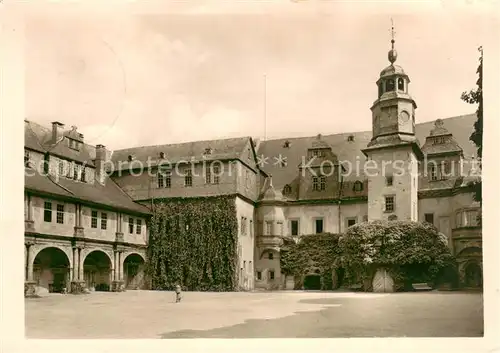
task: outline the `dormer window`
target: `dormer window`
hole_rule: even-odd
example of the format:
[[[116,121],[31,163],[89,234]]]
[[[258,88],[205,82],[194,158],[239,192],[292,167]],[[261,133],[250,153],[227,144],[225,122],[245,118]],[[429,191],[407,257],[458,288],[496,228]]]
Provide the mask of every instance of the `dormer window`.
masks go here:
[[[434,144],[443,144],[447,141],[446,140],[444,136],[438,136],[440,137],[435,137],[433,143]]]
[[[129,163],[130,162],[133,160],[133,156],[132,155],[128,155],[127,159]]]
[[[347,137],[347,141],[349,142],[353,142],[354,140],[354,135],[350,135]]]
[[[361,192],[363,189],[363,183],[359,181],[354,182],[353,191],[357,192]]]
[[[205,148],[204,155],[211,155],[212,153],[212,149],[210,148]]]
[[[312,156],[315,157],[322,157],[323,155],[323,151],[321,150],[312,150]]]
[[[291,144],[290,143],[288,140],[286,140],[283,145],[284,148],[289,148]]]
[[[283,193],[284,195],[288,195],[290,194],[292,190],[291,191],[291,186],[287,184],[287,185],[284,186]]]
[[[160,152],[159,155],[161,159],[164,159],[165,157],[165,153],[164,152]]]
[[[69,141],[69,146],[70,148],[75,150],[79,150],[79,145],[78,141],[72,139],[68,139]]]

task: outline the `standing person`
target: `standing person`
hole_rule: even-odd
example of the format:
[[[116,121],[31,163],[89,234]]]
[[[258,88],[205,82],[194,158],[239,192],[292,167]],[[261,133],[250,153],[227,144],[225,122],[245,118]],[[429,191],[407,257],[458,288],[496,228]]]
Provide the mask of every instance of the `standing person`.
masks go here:
[[[181,288],[179,284],[177,284],[175,288],[176,298],[176,303],[180,302],[181,300]]]

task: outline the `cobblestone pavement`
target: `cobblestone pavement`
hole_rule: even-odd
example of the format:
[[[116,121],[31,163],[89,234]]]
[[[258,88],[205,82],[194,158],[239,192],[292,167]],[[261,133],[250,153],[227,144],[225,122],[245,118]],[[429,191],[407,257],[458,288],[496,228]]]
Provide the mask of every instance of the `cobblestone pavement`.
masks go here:
[[[123,293],[95,293],[79,296],[55,294],[36,299],[26,299],[26,337],[31,338],[205,338],[211,337],[226,338],[307,337],[450,337],[481,337],[483,330],[483,302],[481,293],[437,292],[389,294],[294,291],[284,292],[228,293],[214,293],[184,292],[182,303],[176,304],[174,292],[128,291]]]

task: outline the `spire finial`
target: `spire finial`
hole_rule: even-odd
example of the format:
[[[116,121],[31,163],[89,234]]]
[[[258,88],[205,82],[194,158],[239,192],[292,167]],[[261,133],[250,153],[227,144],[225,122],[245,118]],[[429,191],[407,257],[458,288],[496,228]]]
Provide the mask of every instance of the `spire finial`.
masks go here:
[[[388,54],[388,58],[392,65],[396,61],[397,57],[397,52],[396,52],[394,44],[395,44],[395,32],[396,34],[394,27],[394,21],[391,17],[391,49]]]
[[[392,18],[391,19],[391,45],[393,51],[394,49],[395,37],[394,22]]]

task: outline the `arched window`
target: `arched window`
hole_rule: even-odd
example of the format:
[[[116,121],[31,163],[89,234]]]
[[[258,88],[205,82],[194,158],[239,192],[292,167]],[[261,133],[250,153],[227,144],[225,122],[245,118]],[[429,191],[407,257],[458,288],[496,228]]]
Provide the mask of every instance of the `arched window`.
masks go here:
[[[403,91],[405,91],[404,86],[404,79],[402,78],[398,78],[398,90]]]
[[[289,195],[291,192],[291,186],[287,184],[287,185],[284,186],[283,193],[285,195]]]
[[[386,92],[393,91],[394,91],[395,87],[395,84],[393,79],[389,79],[388,81],[387,79],[386,86]]]
[[[130,163],[133,159],[133,156],[132,155],[128,155],[128,160]]]
[[[357,192],[361,192],[363,189],[363,183],[359,181],[354,182],[353,191]]]
[[[380,97],[383,93],[383,82],[380,82],[378,86],[378,96]]]

